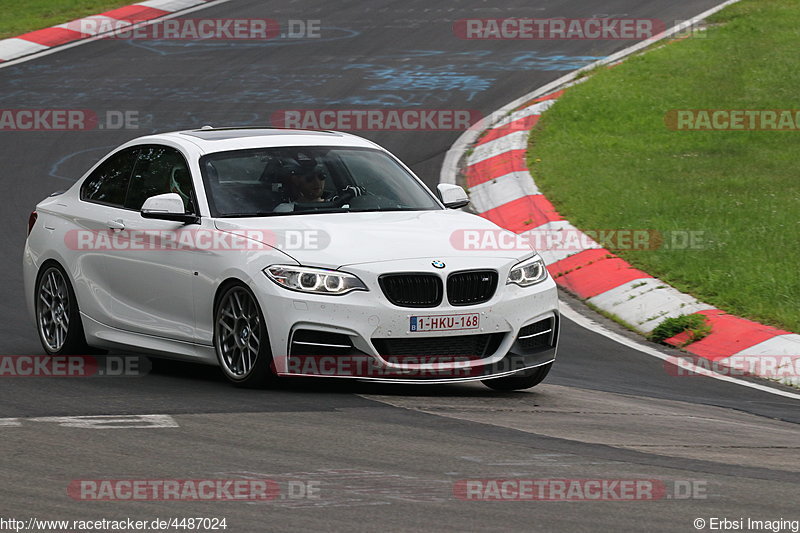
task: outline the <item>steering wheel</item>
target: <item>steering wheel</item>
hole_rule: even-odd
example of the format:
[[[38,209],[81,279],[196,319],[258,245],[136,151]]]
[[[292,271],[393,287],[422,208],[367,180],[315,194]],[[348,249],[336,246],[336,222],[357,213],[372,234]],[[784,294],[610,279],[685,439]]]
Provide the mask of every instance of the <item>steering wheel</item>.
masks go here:
[[[295,211],[311,211],[323,208],[327,209],[330,208],[338,208],[343,206],[343,205],[354,197],[354,193],[351,191],[346,191],[330,200],[317,202],[294,202],[294,206]]]

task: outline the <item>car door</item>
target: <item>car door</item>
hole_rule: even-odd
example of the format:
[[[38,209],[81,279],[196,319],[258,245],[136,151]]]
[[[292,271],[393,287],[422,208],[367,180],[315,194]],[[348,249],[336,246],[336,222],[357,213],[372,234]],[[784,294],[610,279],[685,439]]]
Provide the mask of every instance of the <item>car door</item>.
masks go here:
[[[130,178],[139,154],[139,146],[134,146],[113,153],[100,163],[82,183],[77,204],[71,220],[74,231],[69,231],[64,235],[66,259],[74,281],[74,288],[83,314],[96,321],[106,325],[116,325],[111,306],[117,275],[108,269],[109,255],[115,252],[106,245],[109,241],[108,237],[119,219],[127,214],[124,205]]]
[[[131,176],[122,210],[112,222],[116,228],[115,251],[104,255],[109,276],[114,277],[109,289],[115,326],[128,331],[190,342],[195,340],[195,323],[192,287],[197,252],[196,241],[197,225],[178,222],[143,218],[139,210],[148,197],[171,192],[178,193],[184,201],[184,207],[188,213],[196,213],[195,198],[188,166],[185,158],[177,148],[163,145],[144,145],[139,147],[137,159]]]

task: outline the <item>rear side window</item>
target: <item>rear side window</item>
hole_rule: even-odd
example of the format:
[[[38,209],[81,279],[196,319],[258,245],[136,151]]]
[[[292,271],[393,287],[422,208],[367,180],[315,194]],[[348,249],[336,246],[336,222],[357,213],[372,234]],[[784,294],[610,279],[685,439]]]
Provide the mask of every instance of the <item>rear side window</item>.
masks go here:
[[[82,200],[104,204],[116,207],[123,207],[130,179],[140,147],[132,147],[114,154],[101,164],[85,181],[81,188],[80,195]]]
[[[128,209],[139,210],[147,198],[156,195],[173,192],[179,194],[183,200],[186,212],[194,212],[191,176],[185,159],[179,151],[171,147],[156,145],[150,145],[141,147],[132,175],[123,207]]]

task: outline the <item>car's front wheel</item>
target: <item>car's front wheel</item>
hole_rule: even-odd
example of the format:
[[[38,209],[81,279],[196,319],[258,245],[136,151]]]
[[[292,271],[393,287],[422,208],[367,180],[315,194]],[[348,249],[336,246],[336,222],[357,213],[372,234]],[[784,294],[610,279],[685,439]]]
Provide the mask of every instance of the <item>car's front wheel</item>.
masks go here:
[[[225,288],[218,299],[214,314],[215,320],[214,343],[217,356],[224,374],[235,385],[245,387],[255,387],[262,386],[274,377],[271,367],[272,357],[263,314],[254,295],[244,284],[236,283]]]
[[[41,343],[47,354],[54,355],[80,355],[88,352],[76,297],[65,271],[57,263],[51,262],[44,265],[38,274],[35,292],[36,301],[35,306],[37,329]]]
[[[494,390],[501,391],[510,391],[527,389],[535,386],[542,382],[548,374],[553,364],[552,362],[534,369],[530,375],[518,376],[514,375],[507,377],[491,379],[482,381],[486,386]]]

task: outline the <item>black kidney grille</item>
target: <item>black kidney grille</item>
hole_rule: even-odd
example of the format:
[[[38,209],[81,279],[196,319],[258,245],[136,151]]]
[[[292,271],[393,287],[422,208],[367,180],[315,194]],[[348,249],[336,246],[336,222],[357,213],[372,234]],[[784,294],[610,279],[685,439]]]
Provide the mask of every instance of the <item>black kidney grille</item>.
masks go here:
[[[485,302],[492,298],[496,290],[498,281],[498,276],[497,272],[489,270],[478,270],[474,271],[469,271],[453,273],[448,277],[447,284],[448,302],[454,306],[462,306],[478,304]]]
[[[435,362],[436,356],[458,356],[480,358],[492,355],[498,348],[505,334],[501,333],[482,334],[451,336],[443,337],[395,338],[371,339],[374,345],[382,357],[403,356],[411,356],[417,358],[431,358],[431,362]]]
[[[443,284],[441,278],[434,274],[416,273],[405,273],[401,274],[389,274],[379,277],[379,283],[384,294],[389,301],[395,305],[403,307],[413,307],[417,308],[438,306],[441,302],[443,297]]]

